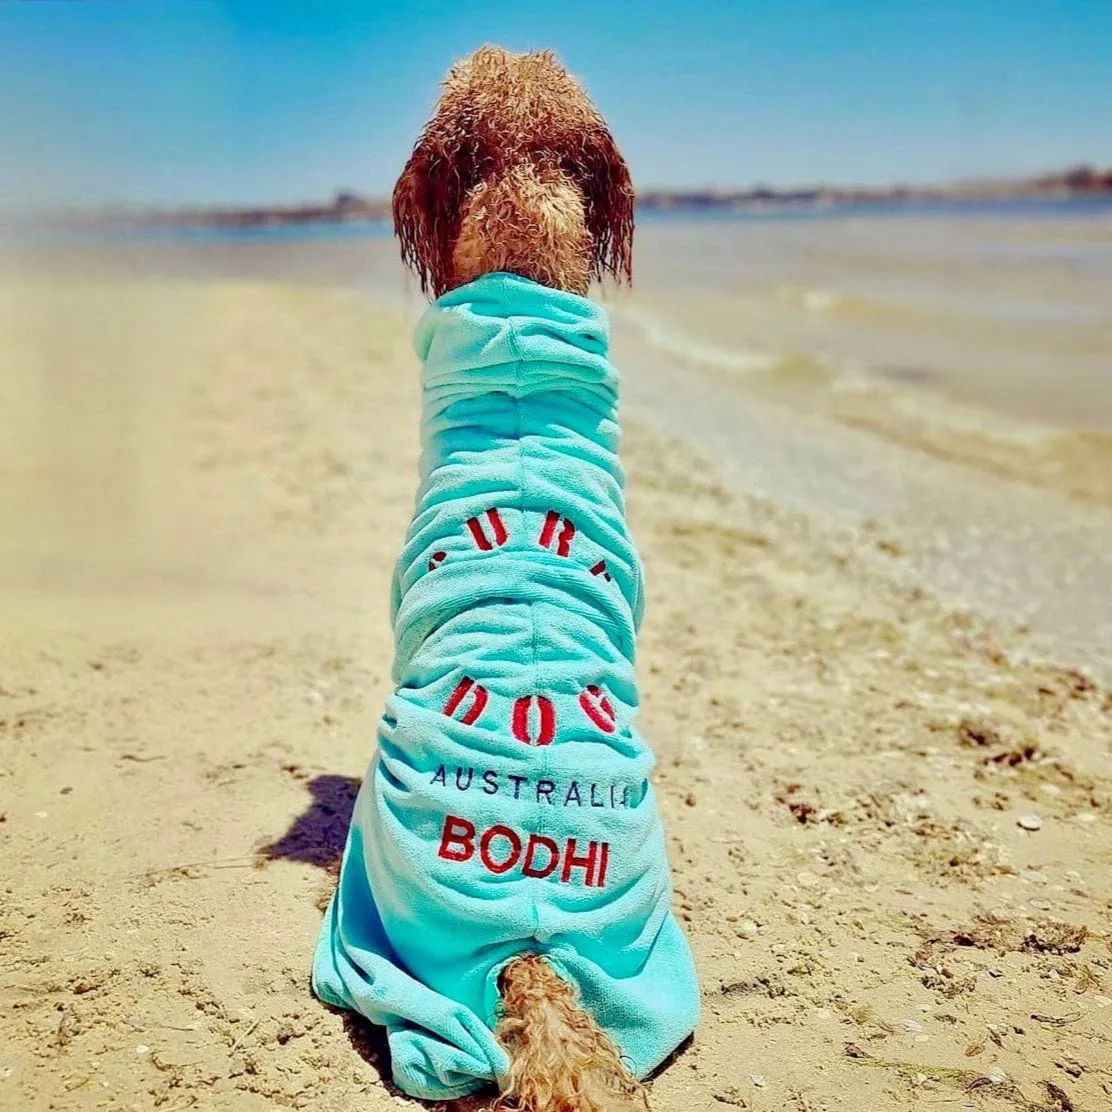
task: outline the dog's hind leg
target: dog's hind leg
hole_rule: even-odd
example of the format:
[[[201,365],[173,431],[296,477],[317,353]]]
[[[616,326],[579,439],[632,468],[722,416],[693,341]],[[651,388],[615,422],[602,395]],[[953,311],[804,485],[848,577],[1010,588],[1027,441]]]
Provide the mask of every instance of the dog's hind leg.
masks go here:
[[[522,1112],[648,1112],[647,1089],[629,1072],[613,1042],[580,1006],[574,988],[558,975],[547,961],[536,955],[525,955],[511,963],[504,971],[501,984],[502,1016],[496,1033],[511,1057],[511,1069],[495,1109]]]

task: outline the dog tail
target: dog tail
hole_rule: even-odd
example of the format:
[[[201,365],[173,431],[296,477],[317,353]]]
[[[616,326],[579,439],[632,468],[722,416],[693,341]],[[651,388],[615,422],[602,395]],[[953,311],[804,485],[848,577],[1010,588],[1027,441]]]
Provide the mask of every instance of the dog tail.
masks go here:
[[[497,1112],[649,1112],[646,1088],[630,1073],[613,1042],[580,1006],[576,992],[543,958],[531,953],[513,961],[501,975],[502,1017],[496,1033],[511,1057],[511,1069],[495,1108]]]

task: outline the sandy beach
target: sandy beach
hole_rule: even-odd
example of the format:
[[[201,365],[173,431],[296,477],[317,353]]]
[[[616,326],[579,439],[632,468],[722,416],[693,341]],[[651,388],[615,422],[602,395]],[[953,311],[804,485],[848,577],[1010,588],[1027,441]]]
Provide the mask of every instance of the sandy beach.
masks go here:
[[[417,396],[410,311],[321,280],[70,278],[0,282],[0,1108],[16,1110],[368,1110],[410,1103],[388,1085],[376,1033],[322,1007],[308,993],[309,956],[389,682],[388,581],[415,491]],[[647,569],[648,609],[639,651],[643,732],[652,742],[680,909],[696,953],[703,987],[703,1024],[652,1085],[656,1112],[733,1108],[769,1112],[892,1112],[931,1105],[1005,1112],[1097,1112],[1112,1105],[1112,692],[1101,668],[1108,492],[1098,467],[1071,492],[884,424],[785,396],[782,380],[732,384],[715,417],[693,407],[723,368],[702,368],[671,406],[676,370],[626,322],[616,334],[629,397],[625,445],[632,523]],[[985,504],[1001,523],[999,565],[955,541],[943,560],[938,536],[958,537]],[[1086,545],[1072,571],[1094,587],[1065,606],[1054,553]],[[1032,600],[1032,614],[1010,616],[1015,594]],[[753,433],[726,443],[746,419]]]

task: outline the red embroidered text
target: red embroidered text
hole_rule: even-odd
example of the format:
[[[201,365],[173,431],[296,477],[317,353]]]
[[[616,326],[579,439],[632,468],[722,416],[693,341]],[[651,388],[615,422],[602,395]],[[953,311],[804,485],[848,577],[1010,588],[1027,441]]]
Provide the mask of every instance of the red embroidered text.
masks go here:
[[[458,719],[465,725],[473,725],[481,715],[488,701],[488,692],[486,688],[475,683],[473,679],[465,676],[456,687],[444,707],[443,712],[447,717],[455,717],[457,710],[464,706],[464,712]]]
[[[495,547],[500,547],[508,541],[508,535],[500,514],[496,508],[492,508],[485,511],[486,526],[478,516],[469,518],[466,523],[468,529],[478,548],[483,551],[490,551]],[[490,537],[487,533],[488,527],[490,531]]]
[[[572,837],[562,844],[545,835],[517,831],[506,825],[493,825],[480,834],[472,822],[458,816],[446,815],[437,854],[441,859],[462,863],[472,860],[477,854],[481,866],[494,875],[502,875],[516,868],[525,876],[542,879],[551,877],[564,884],[580,881],[587,887],[604,887],[609,863],[609,843],[589,841],[584,844]]]
[[[552,549],[554,539],[556,544],[556,554],[561,557],[569,557],[571,544],[576,532],[576,527],[570,519],[563,517],[556,511],[548,511],[539,539],[540,547]]]

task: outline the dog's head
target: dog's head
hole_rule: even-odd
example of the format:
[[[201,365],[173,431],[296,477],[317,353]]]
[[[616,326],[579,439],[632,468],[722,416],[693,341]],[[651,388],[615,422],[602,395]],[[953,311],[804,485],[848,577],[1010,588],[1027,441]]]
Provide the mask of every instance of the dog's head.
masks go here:
[[[585,294],[592,280],[609,274],[619,281],[630,281],[633,222],[633,192],[629,171],[607,127],[586,94],[549,51],[517,55],[488,45],[451,68],[434,115],[425,127],[393,192],[393,215],[403,260],[418,274],[423,291],[436,296],[491,271],[509,271],[570,292]]]

